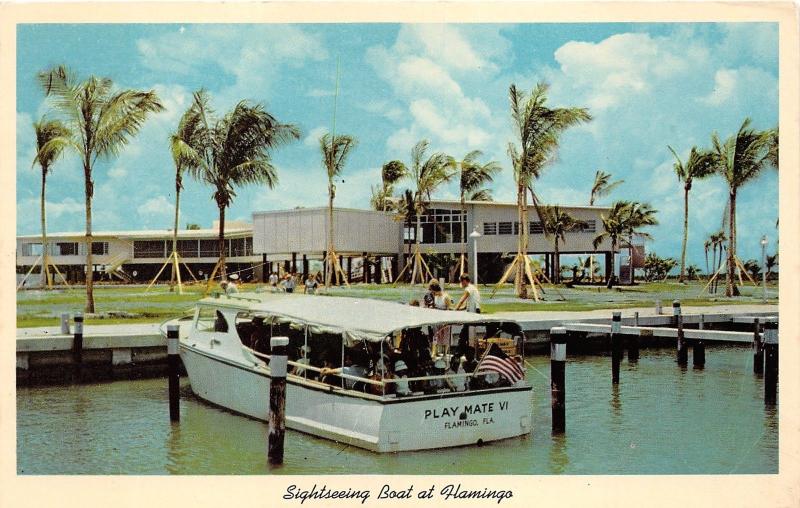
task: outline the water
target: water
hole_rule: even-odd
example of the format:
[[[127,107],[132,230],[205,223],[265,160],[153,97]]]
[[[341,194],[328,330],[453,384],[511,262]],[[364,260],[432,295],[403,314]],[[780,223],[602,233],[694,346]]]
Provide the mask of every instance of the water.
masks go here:
[[[751,350],[742,347],[708,346],[705,370],[679,369],[669,349],[643,349],[639,364],[630,365],[623,361],[619,389],[610,387],[610,357],[591,356],[569,357],[567,364],[567,433],[560,437],[550,436],[549,357],[529,356],[528,376],[534,385],[534,434],[485,446],[379,455],[288,430],[284,466],[271,469],[266,462],[266,424],[207,405],[192,395],[187,380],[182,380],[181,423],[169,424],[165,379],[144,380],[60,387],[20,388],[17,392],[17,473],[22,474],[499,474],[677,474],[778,473],[778,409],[764,408],[763,381],[753,374]]]

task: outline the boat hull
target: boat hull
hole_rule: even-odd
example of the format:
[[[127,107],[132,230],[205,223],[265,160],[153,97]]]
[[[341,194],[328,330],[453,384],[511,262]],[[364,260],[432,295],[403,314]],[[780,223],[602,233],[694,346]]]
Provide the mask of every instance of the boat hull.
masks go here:
[[[379,397],[364,397],[317,383],[291,377],[286,384],[286,426],[291,429],[377,452],[407,451],[470,445],[527,435],[531,432],[532,390],[526,386],[481,391],[439,394],[408,398]],[[197,396],[212,403],[260,420],[267,421],[270,378],[267,369],[254,363],[249,365],[216,355],[213,350],[204,350],[181,343],[181,356],[189,376],[192,389]]]

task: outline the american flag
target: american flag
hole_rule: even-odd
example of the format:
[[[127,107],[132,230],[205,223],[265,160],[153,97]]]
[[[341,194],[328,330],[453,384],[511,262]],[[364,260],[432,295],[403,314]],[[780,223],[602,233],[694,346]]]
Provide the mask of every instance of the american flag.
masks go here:
[[[524,373],[521,368],[514,359],[505,354],[495,342],[494,342],[481,360],[476,369],[476,373],[487,372],[496,372],[508,379],[512,384],[524,378]]]

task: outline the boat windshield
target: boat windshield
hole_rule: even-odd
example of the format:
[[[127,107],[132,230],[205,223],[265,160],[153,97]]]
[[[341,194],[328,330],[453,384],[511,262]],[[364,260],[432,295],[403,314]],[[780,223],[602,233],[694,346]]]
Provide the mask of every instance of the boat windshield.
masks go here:
[[[270,338],[274,336],[288,337],[289,374],[307,381],[375,395],[397,397],[498,388],[516,385],[524,379],[523,333],[517,323],[508,321],[493,321],[404,328],[387,335],[382,341],[353,341],[339,333],[323,330],[308,324],[283,317],[242,310],[236,317],[236,331],[244,347],[268,364]]]

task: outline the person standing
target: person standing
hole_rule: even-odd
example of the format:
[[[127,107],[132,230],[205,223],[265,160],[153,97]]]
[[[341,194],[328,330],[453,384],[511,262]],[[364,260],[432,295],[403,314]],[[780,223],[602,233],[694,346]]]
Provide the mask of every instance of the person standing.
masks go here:
[[[460,276],[460,285],[465,290],[456,307],[456,310],[466,310],[469,312],[480,313],[481,300],[479,291],[477,287],[471,283],[471,277],[466,273]]]
[[[316,294],[318,286],[317,275],[313,274],[308,277],[306,281],[305,280],[304,292],[308,294]]]
[[[296,282],[293,275],[294,274],[286,273],[283,283],[283,286],[286,293],[293,293],[296,286]]]
[[[275,289],[277,289],[279,279],[277,273],[273,271],[270,275],[269,278],[269,285]]]

